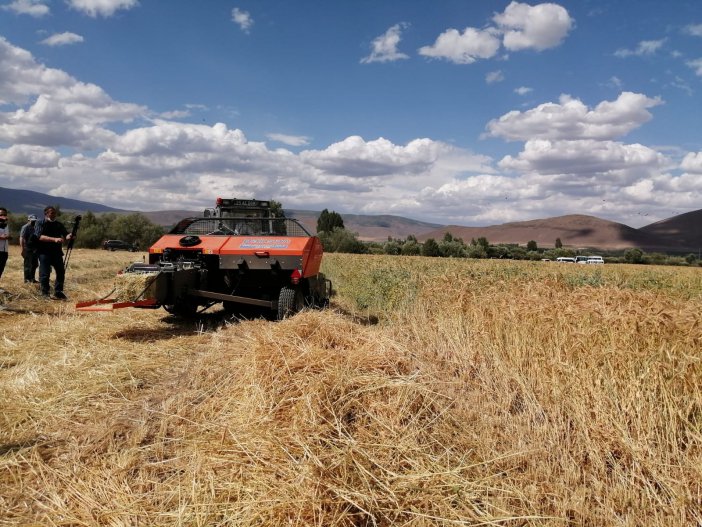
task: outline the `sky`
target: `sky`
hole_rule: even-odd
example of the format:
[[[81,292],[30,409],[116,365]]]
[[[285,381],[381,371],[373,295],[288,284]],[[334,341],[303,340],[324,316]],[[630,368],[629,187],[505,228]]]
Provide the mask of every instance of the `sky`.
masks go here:
[[[0,0],[0,186],[90,201],[128,210],[197,210],[212,206],[216,197],[276,199],[287,209],[333,210],[343,214],[391,214],[441,224],[481,226],[584,213],[637,227],[702,208],[702,4],[701,0],[568,0],[552,3],[479,0]]]

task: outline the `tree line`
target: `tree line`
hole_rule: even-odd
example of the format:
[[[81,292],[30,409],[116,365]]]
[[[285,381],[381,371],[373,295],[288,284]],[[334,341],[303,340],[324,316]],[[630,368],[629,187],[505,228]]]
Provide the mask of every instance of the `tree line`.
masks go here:
[[[134,244],[140,249],[146,249],[162,236],[165,231],[163,227],[154,223],[141,213],[122,214],[112,213],[95,214],[89,211],[81,215],[81,220],[74,247],[83,248],[101,248],[105,240],[112,239],[117,239]],[[8,222],[12,238],[11,243],[18,244],[19,233],[22,226],[27,223],[27,214],[10,213]],[[59,205],[54,207],[58,210],[57,220],[62,222],[70,232],[77,214],[61,212]],[[41,210],[37,215],[38,220],[43,218]]]

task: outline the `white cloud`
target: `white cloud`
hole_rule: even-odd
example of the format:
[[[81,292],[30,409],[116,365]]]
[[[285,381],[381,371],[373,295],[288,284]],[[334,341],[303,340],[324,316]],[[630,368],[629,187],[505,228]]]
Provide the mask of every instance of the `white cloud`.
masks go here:
[[[0,7],[4,10],[12,11],[17,14],[23,14],[35,17],[41,17],[49,14],[50,10],[45,0],[16,0]]]
[[[99,86],[80,82],[62,71],[48,68],[35,62],[30,53],[9,44],[5,39],[0,38],[0,103],[17,107],[6,112],[0,112],[0,142],[49,146],[70,146],[92,148],[108,145],[114,135],[105,125],[112,122],[126,122],[144,113],[145,109],[137,105],[113,101]]]
[[[616,76],[611,76],[607,84],[608,86],[620,89],[623,87],[623,83],[621,79]]]
[[[82,12],[92,17],[102,16],[106,18],[112,16],[117,10],[128,10],[139,5],[138,0],[67,0],[68,5],[74,9]]]
[[[459,64],[471,64],[480,59],[488,59],[496,56],[502,44],[509,51],[529,49],[540,51],[558,46],[564,39],[575,23],[566,9],[559,5],[551,3],[544,3],[533,6],[513,1],[508,6],[503,13],[494,15],[493,20],[498,27],[487,27],[483,29],[468,27],[461,32],[452,28],[445,31],[438,37],[433,45],[421,47],[418,51],[420,55],[447,60]]]
[[[192,114],[188,109],[184,110],[175,110],[163,112],[159,114],[160,118],[168,120],[175,119],[180,119],[188,117]]]
[[[683,28],[683,32],[686,34],[697,37],[702,37],[702,24],[693,24],[686,26]]]
[[[84,38],[81,36],[74,33],[68,32],[54,34],[39,43],[51,46],[60,46],[83,42]]]
[[[694,91],[690,85],[686,81],[686,80],[679,76],[675,76],[675,78],[669,82],[669,85],[678,89],[684,92],[689,96],[692,96],[694,93]]]
[[[524,212],[534,200],[539,198],[539,187],[526,179],[509,177],[501,175],[478,174],[462,179],[455,179],[443,184],[422,189],[419,195],[421,206],[426,208],[440,210],[455,223],[472,225],[497,224],[512,221],[519,221],[531,216]]]
[[[523,86],[515,89],[514,92],[519,95],[523,96],[528,94],[532,92],[533,90],[532,88]]]
[[[504,33],[503,44],[505,48],[511,51],[516,51],[526,49],[544,50],[558,46],[564,39],[575,23],[566,9],[559,5],[552,3],[544,3],[533,6],[513,1],[507,7],[503,13],[494,15],[493,20]]]
[[[298,136],[285,134],[275,133],[270,133],[266,135],[270,140],[284,144],[290,146],[297,147],[304,146],[308,145],[310,141],[309,137],[305,136]]]
[[[23,145],[13,145],[6,149],[0,149],[0,164],[13,165],[30,168],[38,168],[57,167],[61,155],[53,149],[41,146]]]
[[[699,58],[694,60],[688,61],[686,63],[687,65],[694,70],[696,75],[702,77],[702,58]]]
[[[232,21],[236,23],[240,27],[243,32],[248,33],[253,25],[254,21],[249,12],[242,10],[237,7],[232,9]]]
[[[615,52],[614,55],[621,58],[625,58],[631,56],[646,56],[655,54],[665,43],[667,39],[663,39],[657,40],[641,41],[634,50],[624,49],[620,49]]]
[[[310,150],[301,152],[300,157],[304,162],[329,174],[340,175],[352,177],[364,177],[385,176],[398,173],[407,174],[414,174],[423,172],[436,161],[438,150],[438,144],[428,139],[418,139],[411,142],[406,146],[398,146],[383,138],[368,142],[357,136],[351,136],[342,141],[331,145],[323,151]]]
[[[566,95],[561,96],[559,103],[545,103],[525,112],[513,111],[487,123],[488,136],[501,137],[510,140],[526,140],[538,138],[555,140],[564,139],[593,139],[608,140],[624,135],[651,119],[652,115],[647,109],[662,104],[661,98],[650,98],[644,95],[623,91],[615,101],[605,101],[598,104],[594,109],[590,109],[583,103]]]
[[[531,172],[541,174],[563,174],[580,176],[607,175],[611,177],[616,174],[621,178],[625,171],[627,175],[638,174],[640,169],[658,169],[664,165],[665,159],[656,151],[639,144],[623,144],[618,142],[590,140],[556,141],[540,139],[527,141],[522,152],[517,157],[507,156],[498,163],[500,168],[526,173]]]
[[[459,64],[470,64],[479,59],[487,59],[496,55],[500,47],[500,42],[497,31],[492,27],[484,30],[468,27],[462,33],[455,29],[448,29],[438,37],[433,45],[422,47],[418,50],[419,54],[427,57],[444,59]]]
[[[388,62],[410,58],[406,54],[399,52],[397,48],[401,39],[402,30],[407,28],[408,24],[404,23],[400,23],[391,27],[382,35],[375,38],[372,43],[372,50],[369,56],[363,58],[360,62],[364,64],[378,62]]]
[[[697,174],[702,174],[702,151],[697,153],[688,153],[683,159],[681,166],[683,170]]]
[[[485,79],[487,84],[491,84],[503,81],[505,77],[504,76],[503,72],[501,70],[497,70],[487,73]]]

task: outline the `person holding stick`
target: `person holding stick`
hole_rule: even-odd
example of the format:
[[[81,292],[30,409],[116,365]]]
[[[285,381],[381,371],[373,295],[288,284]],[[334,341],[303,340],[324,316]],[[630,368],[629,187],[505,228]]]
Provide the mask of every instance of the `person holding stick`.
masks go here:
[[[3,274],[9,254],[8,249],[10,236],[8,224],[7,209],[0,207],[0,277]]]
[[[63,291],[65,276],[65,270],[63,258],[62,244],[67,240],[71,240],[72,236],[61,222],[56,221],[57,210],[50,205],[44,208],[44,218],[36,222],[35,233],[37,241],[37,252],[39,263],[39,278],[41,295],[46,298],[50,298],[50,280],[51,268],[55,270],[54,293],[53,299],[64,300],[68,299]]]

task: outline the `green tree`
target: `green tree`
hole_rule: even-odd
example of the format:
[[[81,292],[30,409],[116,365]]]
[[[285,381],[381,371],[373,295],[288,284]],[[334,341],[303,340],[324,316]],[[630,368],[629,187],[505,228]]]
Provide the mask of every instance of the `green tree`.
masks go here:
[[[690,253],[685,257],[685,261],[690,265],[694,265],[697,260],[697,255],[693,254],[695,253]]]
[[[488,251],[486,256],[491,258],[502,259],[507,259],[512,257],[512,251],[509,246],[501,245],[497,245],[495,246],[491,246]]]
[[[102,218],[97,217],[95,214],[89,211],[83,215],[82,220],[76,241],[76,246],[86,248],[98,248],[107,237],[107,232],[106,228],[107,222]]]
[[[19,233],[23,225],[27,223],[27,214],[14,214],[8,211],[8,220],[7,224],[9,229],[9,233],[11,237],[9,243],[13,245],[19,245]]]
[[[486,253],[488,252],[490,245],[486,237],[479,237],[476,242],[476,244],[484,249]]]
[[[531,240],[527,243],[526,247],[527,251],[537,251],[538,249],[537,242],[533,240]]]
[[[121,214],[110,213],[91,218],[86,212],[79,234],[77,243],[84,247],[91,247],[95,248],[100,246],[105,239],[117,239],[136,244],[139,248],[143,249],[151,245],[165,233],[163,227],[152,222],[141,213]]]
[[[344,229],[344,223],[342,218],[340,214],[334,211],[330,212],[325,208],[320,214],[317,221],[317,233],[328,232],[332,232],[335,228],[339,228]]]
[[[285,218],[285,213],[281,202],[276,201],[271,199],[269,200],[270,208],[272,215],[277,218]]]
[[[527,259],[527,253],[526,248],[517,246],[518,247],[512,247],[510,253],[512,258],[515,259],[519,260],[523,260]]]
[[[406,242],[401,246],[401,254],[406,256],[419,255],[421,254],[421,246],[415,239],[411,239],[408,237]]]
[[[351,253],[362,254],[367,252],[366,247],[362,242],[357,239],[357,234],[340,227],[336,227],[331,231],[324,231],[319,233],[319,237],[325,251],[332,252]]]
[[[461,240],[453,238],[449,241],[442,240],[439,244],[440,255],[444,257],[465,257],[467,253],[467,248],[465,244]]]
[[[424,243],[422,247],[422,256],[435,257],[440,256],[440,251],[438,243],[432,238],[428,238]]]
[[[384,253],[391,255],[399,255],[401,251],[401,247],[399,243],[395,240],[391,240],[384,244]]]
[[[638,248],[627,249],[624,253],[624,259],[627,263],[638,264],[644,263],[644,254],[642,250]]]
[[[451,242],[454,240],[453,236],[450,232],[446,231],[443,237],[443,241],[446,242]]]
[[[484,248],[484,247],[476,243],[477,244],[472,244],[467,247],[466,252],[466,256],[470,258],[477,258],[482,259],[487,258],[488,254]]]
[[[562,248],[563,245],[562,242],[560,238],[556,238],[555,244],[555,248],[558,249]]]

